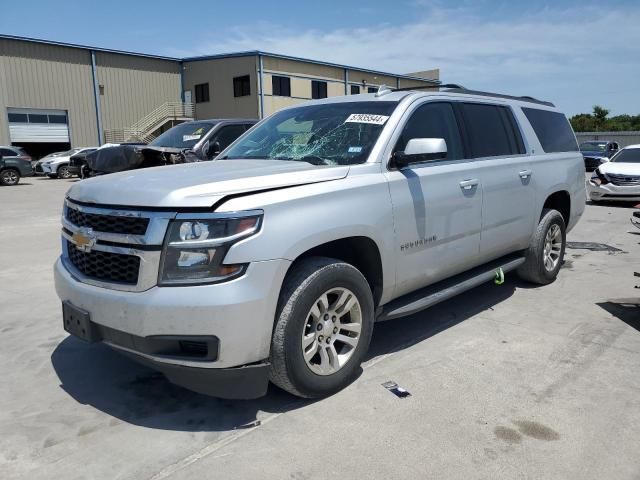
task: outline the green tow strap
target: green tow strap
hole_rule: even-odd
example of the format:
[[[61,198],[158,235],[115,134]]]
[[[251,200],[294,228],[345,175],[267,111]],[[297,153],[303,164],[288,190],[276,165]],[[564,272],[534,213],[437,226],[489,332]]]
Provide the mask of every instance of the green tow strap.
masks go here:
[[[504,282],[504,273],[502,269],[503,268],[500,268],[496,270],[495,274],[494,283],[497,285],[502,285]]]

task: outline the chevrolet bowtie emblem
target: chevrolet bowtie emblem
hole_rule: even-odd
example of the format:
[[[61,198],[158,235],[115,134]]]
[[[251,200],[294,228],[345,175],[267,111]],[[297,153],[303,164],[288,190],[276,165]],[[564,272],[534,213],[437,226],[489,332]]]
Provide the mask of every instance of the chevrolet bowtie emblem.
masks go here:
[[[72,240],[78,250],[85,252],[90,252],[96,242],[96,237],[91,228],[82,227],[76,232],[72,235]]]

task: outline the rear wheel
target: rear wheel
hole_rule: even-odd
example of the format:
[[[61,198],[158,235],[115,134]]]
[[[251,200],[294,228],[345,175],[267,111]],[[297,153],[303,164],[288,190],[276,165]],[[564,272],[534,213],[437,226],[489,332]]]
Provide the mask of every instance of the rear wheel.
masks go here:
[[[271,365],[270,378],[273,383],[295,395],[308,398],[316,398],[333,394],[351,383],[357,375],[369,345],[373,328],[373,299],[369,285],[364,277],[355,267],[339,260],[321,257],[301,260],[288,275],[281,293],[271,347]]]
[[[517,273],[522,279],[542,285],[551,283],[555,280],[562,265],[566,246],[566,227],[563,217],[557,210],[549,209],[544,209],[538,226],[534,234],[530,246],[526,252],[525,263],[519,267]]]
[[[7,186],[10,186],[18,184],[20,179],[20,174],[18,170],[9,168],[4,170],[0,174],[0,184]]]
[[[61,165],[57,170],[57,175],[59,178],[66,179],[71,178],[72,176],[71,172],[69,171],[69,167],[66,165]]]

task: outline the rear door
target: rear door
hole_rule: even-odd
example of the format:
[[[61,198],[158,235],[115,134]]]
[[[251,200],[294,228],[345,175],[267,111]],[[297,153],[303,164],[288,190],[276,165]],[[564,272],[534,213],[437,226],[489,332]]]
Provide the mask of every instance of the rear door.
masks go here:
[[[418,104],[407,112],[407,118],[396,139],[392,139],[395,151],[402,151],[411,138],[442,138],[446,141],[448,153],[445,159],[414,164],[400,170],[391,169],[386,172],[394,212],[395,246],[397,262],[395,295],[399,296],[477,265],[480,241],[482,206],[482,186],[479,179],[480,171],[476,163],[466,157],[454,108],[450,102],[434,101]]]
[[[483,262],[525,248],[529,245],[532,232],[535,197],[531,182],[532,174],[530,160],[527,155],[523,139],[510,107],[487,103],[463,102],[458,105],[464,119],[464,126],[469,147],[479,169],[478,176],[483,186],[482,227],[480,246],[480,255]]]

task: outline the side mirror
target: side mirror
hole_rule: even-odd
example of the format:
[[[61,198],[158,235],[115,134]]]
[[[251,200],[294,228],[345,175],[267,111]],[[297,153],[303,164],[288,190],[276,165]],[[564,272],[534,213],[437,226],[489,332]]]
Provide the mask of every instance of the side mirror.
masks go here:
[[[194,148],[193,153],[200,161],[208,160],[207,155],[210,145],[209,140],[206,140],[203,145],[198,148]]]
[[[393,154],[392,161],[393,166],[400,169],[414,163],[418,163],[446,158],[447,154],[447,148],[446,141],[442,138],[415,138],[408,141],[404,151],[398,151]]]
[[[220,143],[216,141],[216,142],[213,143],[209,145],[208,154],[209,155],[207,155],[209,159],[215,158],[221,151],[221,147]]]

